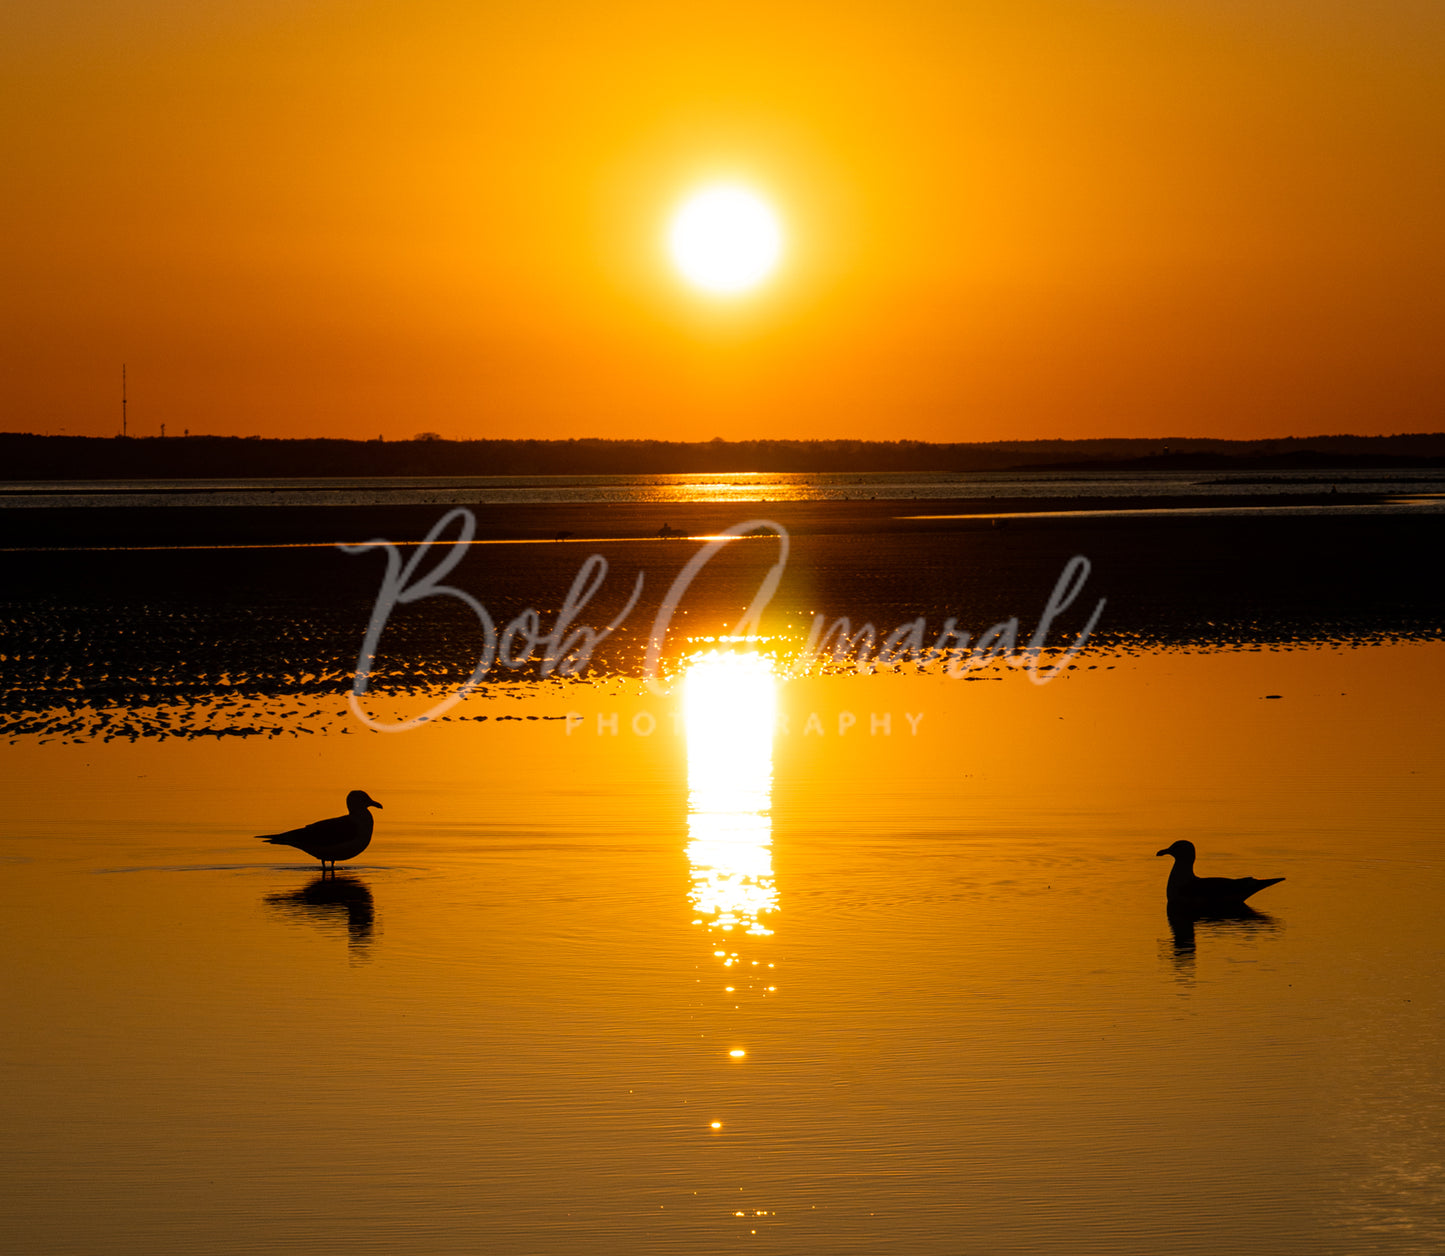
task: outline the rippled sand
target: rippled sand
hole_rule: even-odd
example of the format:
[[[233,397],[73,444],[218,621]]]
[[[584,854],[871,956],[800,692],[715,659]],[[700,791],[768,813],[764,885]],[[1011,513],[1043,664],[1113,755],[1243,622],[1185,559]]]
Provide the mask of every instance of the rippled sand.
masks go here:
[[[1016,616],[1025,640],[1035,629],[1061,572],[1076,554],[1090,558],[1091,572],[1074,612],[1059,619],[1055,641],[1080,631],[1096,598],[1108,599],[1092,640],[1117,650],[1179,645],[1265,649],[1324,641],[1437,640],[1445,620],[1445,585],[1426,577],[1419,557],[1441,541],[1438,517],[1144,521],[1108,519],[1022,521],[1002,529],[943,521],[880,521],[853,505],[796,518],[788,566],[764,621],[765,631],[797,650],[817,617],[874,625],[879,637],[921,618],[930,646],[951,620],[976,640],[992,626]],[[348,691],[386,568],[382,553],[350,554],[321,543],[304,547],[0,554],[0,732],[15,736],[272,735],[285,723],[268,714],[276,702]],[[596,648],[586,675],[638,675],[663,596],[702,542],[636,537],[627,540],[475,545],[445,578],[484,605],[498,631],[530,608],[548,629],[556,624],[579,572],[593,553],[606,559],[605,577],[569,623],[603,629],[623,612],[640,575],[644,583],[634,608]],[[376,685],[384,690],[458,686],[470,676],[485,646],[475,612],[454,599],[433,597],[394,609],[381,640]],[[691,585],[670,631],[665,659],[676,662],[692,638],[725,630],[750,602],[776,553],[776,541],[757,537],[720,552]],[[484,682],[498,695],[542,679],[544,649],[526,667],[493,667]],[[596,532],[617,531],[618,517],[594,505],[588,515]],[[707,526],[724,527],[741,519],[708,506]]]

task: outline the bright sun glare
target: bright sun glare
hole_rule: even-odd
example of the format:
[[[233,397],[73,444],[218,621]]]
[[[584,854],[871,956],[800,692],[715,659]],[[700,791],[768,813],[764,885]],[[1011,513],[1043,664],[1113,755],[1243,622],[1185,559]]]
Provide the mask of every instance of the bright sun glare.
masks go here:
[[[771,659],[755,655],[712,653],[694,658],[686,673],[684,695],[689,787],[689,858],[692,876],[691,902],[708,928],[763,936],[771,932],[765,922],[778,903],[771,863],[771,803],[773,736],[776,714],[776,677]]]
[[[749,803],[739,806],[739,796],[770,789],[773,731],[776,714],[776,679],[772,659],[758,654],[710,652],[693,658],[684,680],[684,707],[691,789],[719,796],[719,810],[765,810]]]
[[[735,294],[757,286],[774,270],[782,253],[783,235],[780,221],[771,207],[753,192],[735,185],[715,185],[693,193],[676,211],[669,227],[668,242],[671,257],[687,281],[704,290],[716,294]]]

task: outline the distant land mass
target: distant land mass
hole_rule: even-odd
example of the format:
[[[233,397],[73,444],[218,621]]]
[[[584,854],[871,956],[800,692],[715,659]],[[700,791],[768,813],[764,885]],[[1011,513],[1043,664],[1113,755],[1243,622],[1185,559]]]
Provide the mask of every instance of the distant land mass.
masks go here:
[[[0,432],[0,478],[7,481],[636,475],[649,474],[881,472],[1118,471],[1272,472],[1445,466],[1445,433],[1368,436],[1340,435],[1245,441],[1198,438],[1047,440],[944,444],[913,441],[784,440],[681,442],[642,440],[446,440],[429,433],[403,441],[199,436],[163,437],[89,437]]]

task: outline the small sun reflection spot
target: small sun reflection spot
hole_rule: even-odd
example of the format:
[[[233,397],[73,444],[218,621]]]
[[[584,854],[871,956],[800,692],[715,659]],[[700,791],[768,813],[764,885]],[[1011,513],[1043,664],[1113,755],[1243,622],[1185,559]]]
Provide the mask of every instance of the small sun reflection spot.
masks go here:
[[[746,1051],[743,1049],[732,1049],[729,1053],[730,1056],[734,1058],[742,1058],[746,1056]]]
[[[711,1123],[710,1128],[716,1130],[721,1129],[723,1123],[715,1121]]]

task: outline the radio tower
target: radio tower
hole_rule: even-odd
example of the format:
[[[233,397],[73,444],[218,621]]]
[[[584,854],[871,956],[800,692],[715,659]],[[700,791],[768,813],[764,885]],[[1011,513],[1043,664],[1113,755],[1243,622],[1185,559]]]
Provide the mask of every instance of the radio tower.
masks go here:
[[[126,384],[126,367],[123,363],[122,372],[122,437],[127,436],[127,416],[126,409],[127,405]]]

